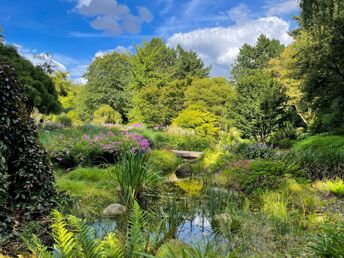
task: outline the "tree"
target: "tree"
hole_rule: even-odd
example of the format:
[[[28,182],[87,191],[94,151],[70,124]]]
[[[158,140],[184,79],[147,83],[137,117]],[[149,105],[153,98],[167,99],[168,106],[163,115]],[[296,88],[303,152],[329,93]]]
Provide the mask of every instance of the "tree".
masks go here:
[[[185,90],[190,84],[192,80],[177,80],[169,83],[165,86],[160,88],[155,85],[145,87],[138,91],[138,93],[134,96],[133,101],[134,109],[132,110],[132,114],[131,119],[134,121],[138,121],[143,122],[151,126],[157,125],[161,125],[165,126],[170,124],[173,118],[175,118],[178,114],[184,107],[183,105],[184,101],[184,94]]]
[[[19,80],[24,87],[25,94],[28,98],[27,108],[31,112],[35,106],[42,113],[47,114],[52,112],[55,113],[60,111],[61,107],[60,103],[58,101],[58,95],[55,89],[54,84],[52,80],[40,67],[36,67],[28,60],[19,55],[15,47],[6,45],[0,45],[0,63],[4,64],[8,64],[15,69]]]
[[[0,243],[4,243],[6,237],[17,239],[18,233],[24,226],[23,222],[32,221],[30,220],[38,221],[49,214],[56,204],[55,200],[57,193],[55,188],[53,172],[50,166],[50,161],[48,156],[44,149],[39,142],[36,126],[31,118],[26,106],[28,99],[24,96],[23,88],[17,80],[13,69],[6,65],[0,65],[0,94],[1,98],[0,105],[0,116],[2,120],[0,128],[0,155],[1,159],[0,164],[0,193],[5,187],[5,193],[0,199],[1,205],[0,216],[1,220],[0,227]]]
[[[318,132],[327,131],[344,126],[344,51],[343,47],[344,43],[344,2],[339,0],[321,1],[317,0],[315,1],[303,0],[301,3],[301,21],[304,31],[299,37],[304,37],[305,44],[302,44],[298,49],[296,55],[297,75],[303,80],[302,87],[302,91],[304,94],[304,101],[309,103],[315,116],[315,120],[313,125],[313,129]]]
[[[116,52],[96,58],[88,68],[85,77],[88,81],[86,88],[86,92],[85,103],[88,110],[91,114],[102,104],[108,105],[121,114],[124,120],[126,120],[128,109],[130,105],[130,101],[129,90],[128,90],[131,72],[131,67],[128,54],[120,54]]]
[[[198,78],[200,79],[208,77],[211,69],[211,67],[205,67],[203,61],[199,58],[197,54],[191,50],[187,51],[179,45],[178,45],[175,51],[176,51],[177,57],[174,77],[177,79],[184,79],[188,77]]]
[[[276,58],[281,54],[284,49],[284,47],[278,40],[274,39],[271,40],[264,35],[262,33],[258,38],[255,46],[251,46],[248,44],[244,44],[240,49],[240,51],[235,63],[232,67],[232,72],[231,70],[232,77],[236,80],[241,76],[247,74],[250,70],[267,68],[269,62],[272,58]]]
[[[173,120],[173,124],[187,129],[191,129],[195,130],[196,134],[204,137],[208,137],[212,138],[217,136],[220,129],[218,124],[218,120],[216,116],[212,113],[208,112],[203,106],[197,105],[191,105],[180,112],[178,116]]]
[[[132,87],[135,89],[140,89],[147,86],[155,85],[159,87],[166,85],[166,83],[170,82],[174,79],[173,75],[174,75],[176,60],[176,52],[171,48],[167,47],[165,42],[159,38],[154,38],[149,42],[145,41],[143,46],[136,46],[136,54],[132,58],[132,70],[133,74]]]
[[[263,70],[253,70],[239,78],[236,84],[237,96],[233,103],[231,113],[235,119],[235,123],[237,127],[241,132],[244,138],[252,138],[258,141],[266,142],[270,134],[281,127],[286,115],[286,106],[288,99],[285,90],[272,75],[271,73]]]
[[[230,109],[232,101],[235,95],[235,91],[232,85],[224,78],[206,78],[199,80],[194,80],[191,85],[191,86],[186,89],[185,96],[185,106],[187,107],[193,105],[199,105],[203,107],[208,111],[212,113],[218,117],[219,121],[222,126],[226,126],[228,123],[228,110]]]

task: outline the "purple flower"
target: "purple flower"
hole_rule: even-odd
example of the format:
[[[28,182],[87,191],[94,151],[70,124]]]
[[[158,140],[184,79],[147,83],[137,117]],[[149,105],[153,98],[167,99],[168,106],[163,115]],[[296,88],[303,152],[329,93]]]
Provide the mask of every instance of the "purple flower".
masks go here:
[[[133,124],[132,127],[139,128],[137,127],[142,127],[144,125],[140,123],[136,123],[138,124]]]

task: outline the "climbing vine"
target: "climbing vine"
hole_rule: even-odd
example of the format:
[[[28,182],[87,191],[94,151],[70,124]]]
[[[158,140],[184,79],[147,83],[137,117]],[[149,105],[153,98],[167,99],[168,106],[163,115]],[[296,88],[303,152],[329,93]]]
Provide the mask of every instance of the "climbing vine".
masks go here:
[[[3,240],[4,236],[8,238],[15,237],[27,220],[38,220],[49,214],[51,210],[55,205],[56,192],[54,179],[47,154],[39,142],[38,138],[37,129],[26,108],[27,100],[24,94],[22,85],[17,81],[15,72],[9,65],[0,65],[0,174],[0,201],[1,207],[0,216],[1,220],[0,229],[0,245]]]

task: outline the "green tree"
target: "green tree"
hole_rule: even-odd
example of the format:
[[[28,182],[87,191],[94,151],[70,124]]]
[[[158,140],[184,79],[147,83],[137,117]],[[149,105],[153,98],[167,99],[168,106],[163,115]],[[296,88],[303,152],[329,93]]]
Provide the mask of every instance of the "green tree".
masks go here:
[[[174,79],[173,75],[174,75],[176,60],[176,52],[171,48],[167,47],[165,42],[159,38],[153,38],[150,42],[145,41],[143,46],[136,46],[136,54],[132,56],[132,67],[133,79],[131,84],[134,89],[140,89],[147,86],[155,85],[159,87],[166,85],[166,83],[170,82]]]
[[[258,141],[265,142],[267,141],[270,134],[280,128],[285,120],[286,116],[286,106],[288,99],[285,90],[272,75],[271,73],[263,70],[253,70],[239,78],[236,84],[237,96],[233,103],[231,112],[235,120],[236,127],[241,131],[243,137],[248,138],[252,138]]]
[[[228,123],[228,111],[235,96],[235,91],[232,85],[224,78],[207,78],[199,80],[194,80],[191,85],[191,86],[186,89],[185,96],[185,106],[198,105],[202,106],[208,111],[212,113],[218,117],[222,126],[226,126]]]
[[[281,54],[284,49],[284,47],[279,41],[275,39],[270,39],[264,35],[262,33],[258,38],[255,46],[251,46],[248,44],[244,44],[240,49],[240,51],[235,63],[232,67],[231,75],[236,81],[240,76],[245,75],[251,70],[258,69],[262,69],[267,68],[269,62],[272,58],[276,58]]]
[[[197,53],[192,51],[192,50],[187,51],[179,45],[178,45],[176,49],[177,57],[175,70],[175,74],[174,75],[176,79],[183,79],[189,77],[198,78],[202,79],[208,77],[211,69],[211,67],[205,67],[203,61],[198,57]]]
[[[191,82],[191,80],[187,79],[185,80],[179,80],[173,81],[169,83],[163,87],[159,87],[155,85],[145,87],[138,91],[138,93],[134,96],[133,101],[134,108],[132,111],[132,115],[131,119],[134,121],[138,121],[143,122],[151,126],[158,125],[168,125],[171,123],[172,119],[176,117],[181,110],[183,109],[184,95],[185,90]]]
[[[58,95],[55,89],[54,83],[50,77],[39,67],[34,66],[30,61],[26,59],[19,55],[15,47],[7,45],[0,44],[0,63],[5,64],[11,65],[15,70],[18,76],[18,79],[24,87],[25,94],[28,98],[28,103],[27,107],[31,113],[35,106],[40,112],[46,114],[51,112],[55,113],[60,111],[61,107],[60,103],[58,101]]]
[[[315,116],[313,127],[314,131],[327,131],[344,126],[344,22],[344,5],[343,1],[337,0],[322,1],[318,0],[313,1],[303,0],[301,3],[301,24],[304,30],[303,35],[305,43],[299,47],[296,55],[297,75],[303,80],[302,87],[305,102],[309,103]]]
[[[130,100],[128,88],[130,79],[131,72],[130,57],[126,54],[120,54],[115,52],[96,58],[88,68],[85,77],[88,81],[86,88],[85,104],[91,115],[101,104],[109,105],[121,114],[124,120],[126,119]]]

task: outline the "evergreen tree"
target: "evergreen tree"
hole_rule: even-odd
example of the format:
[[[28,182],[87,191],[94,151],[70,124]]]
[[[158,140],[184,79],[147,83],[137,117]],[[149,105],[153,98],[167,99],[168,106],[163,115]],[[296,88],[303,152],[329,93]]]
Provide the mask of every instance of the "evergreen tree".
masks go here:
[[[48,75],[39,67],[34,66],[30,61],[26,59],[19,55],[15,47],[6,45],[0,44],[0,64],[8,64],[15,69],[19,80],[24,87],[25,94],[28,98],[28,102],[27,109],[31,112],[35,106],[40,112],[46,114],[51,112],[55,113],[60,111],[61,107],[60,103],[58,101],[58,95],[55,89],[54,83]]]

